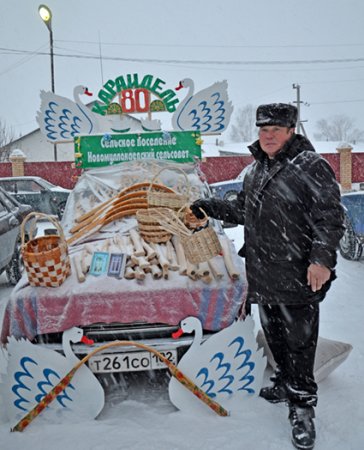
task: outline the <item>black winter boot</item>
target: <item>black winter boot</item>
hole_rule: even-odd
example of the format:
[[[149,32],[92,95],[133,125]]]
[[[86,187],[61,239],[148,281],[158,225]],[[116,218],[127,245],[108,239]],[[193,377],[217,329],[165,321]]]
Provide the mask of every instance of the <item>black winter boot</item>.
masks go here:
[[[301,407],[294,405],[290,405],[289,410],[289,418],[292,428],[292,442],[294,446],[298,449],[303,450],[309,450],[314,448],[316,435],[314,423],[313,419],[315,415],[313,407]]]
[[[273,374],[270,378],[274,385],[262,388],[259,395],[266,400],[272,403],[284,402],[288,400],[287,392],[285,383],[283,381],[283,377],[282,372],[278,366],[277,366]]]
[[[275,403],[284,402],[288,400],[286,388],[282,383],[275,383],[271,386],[262,388],[259,394],[261,397],[268,401],[272,403]]]

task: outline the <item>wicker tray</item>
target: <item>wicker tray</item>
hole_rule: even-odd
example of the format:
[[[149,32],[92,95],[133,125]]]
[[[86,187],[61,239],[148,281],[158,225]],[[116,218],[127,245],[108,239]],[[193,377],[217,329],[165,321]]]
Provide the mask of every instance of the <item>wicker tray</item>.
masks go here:
[[[168,214],[170,210],[163,208],[151,208],[149,209],[144,209],[136,211],[136,218],[137,218],[140,236],[147,242],[160,243],[166,242],[170,240],[173,235],[163,227],[159,222],[157,218],[159,215],[159,213],[164,214]]]

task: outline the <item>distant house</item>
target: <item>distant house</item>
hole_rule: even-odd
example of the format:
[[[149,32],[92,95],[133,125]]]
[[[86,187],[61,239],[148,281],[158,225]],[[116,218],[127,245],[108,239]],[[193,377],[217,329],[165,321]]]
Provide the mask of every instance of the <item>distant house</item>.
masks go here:
[[[37,162],[54,161],[54,144],[47,141],[45,136],[41,132],[39,128],[13,141],[10,145],[10,151],[16,149],[22,150],[26,157],[27,162]],[[57,144],[57,161],[69,161],[74,160],[74,149],[72,141],[71,143],[67,143]]]

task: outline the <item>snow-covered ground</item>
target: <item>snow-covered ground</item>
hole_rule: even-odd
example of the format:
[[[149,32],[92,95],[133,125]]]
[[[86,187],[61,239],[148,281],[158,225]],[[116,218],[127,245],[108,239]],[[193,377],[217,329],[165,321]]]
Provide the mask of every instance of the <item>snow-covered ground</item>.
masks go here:
[[[202,416],[191,412],[187,414],[176,411],[169,401],[167,390],[167,379],[161,380],[140,376],[127,379],[128,387],[118,391],[111,389],[107,393],[107,404],[98,419],[91,422],[80,421],[71,425],[46,424],[38,418],[21,433],[11,433],[7,424],[0,424],[0,450],[16,450],[21,449],[36,450],[64,450],[74,448],[82,450],[223,450],[239,450],[244,448],[254,450],[286,450],[293,448],[290,439],[290,428],[287,418],[287,408],[283,405],[272,405],[259,398],[243,401],[240,410],[227,418],[210,415]],[[353,344],[353,350],[345,362],[319,384],[319,402],[316,412],[317,450],[361,450],[364,445],[364,404],[363,383],[364,351],[363,332],[364,312],[363,305],[364,279],[364,259],[357,262],[347,261],[339,257],[338,277],[322,305],[320,336]],[[241,241],[241,227],[226,231],[239,247]]]

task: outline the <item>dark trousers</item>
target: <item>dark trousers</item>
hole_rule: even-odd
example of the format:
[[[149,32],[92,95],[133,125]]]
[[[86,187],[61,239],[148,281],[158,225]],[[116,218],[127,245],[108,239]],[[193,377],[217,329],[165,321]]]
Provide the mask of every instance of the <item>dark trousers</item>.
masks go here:
[[[259,305],[259,311],[261,323],[267,342],[277,364],[276,375],[276,380],[286,386],[289,402],[301,406],[317,406],[317,385],[314,379],[314,363],[318,337],[319,321],[319,303],[313,303],[305,305]]]

